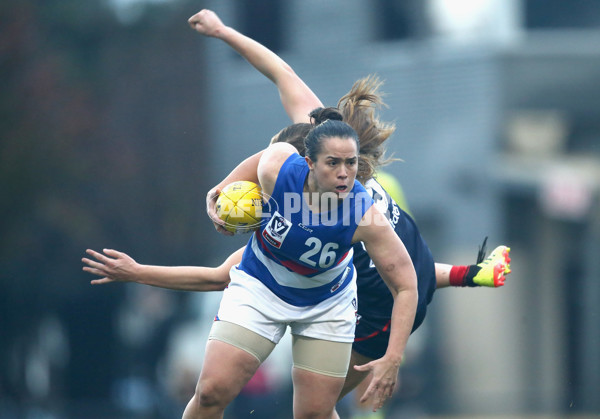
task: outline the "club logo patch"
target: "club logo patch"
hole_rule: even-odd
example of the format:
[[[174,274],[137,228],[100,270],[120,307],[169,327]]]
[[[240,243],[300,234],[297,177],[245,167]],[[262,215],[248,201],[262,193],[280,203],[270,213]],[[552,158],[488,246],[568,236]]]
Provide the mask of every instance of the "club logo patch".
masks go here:
[[[279,213],[276,210],[271,219],[263,231],[262,235],[265,240],[271,245],[279,249],[280,248],[292,225],[292,223],[286,219]]]

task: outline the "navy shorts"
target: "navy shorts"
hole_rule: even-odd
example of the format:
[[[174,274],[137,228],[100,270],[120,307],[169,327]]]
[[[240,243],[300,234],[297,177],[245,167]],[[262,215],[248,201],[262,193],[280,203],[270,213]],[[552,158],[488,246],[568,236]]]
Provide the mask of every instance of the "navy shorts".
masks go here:
[[[355,338],[352,349],[362,355],[374,359],[381,358],[386,352],[389,340],[390,332],[390,319],[379,319],[374,321],[365,316],[361,316],[356,326],[355,334]],[[426,313],[427,305],[418,307],[412,329],[411,333],[418,329],[424,320]]]

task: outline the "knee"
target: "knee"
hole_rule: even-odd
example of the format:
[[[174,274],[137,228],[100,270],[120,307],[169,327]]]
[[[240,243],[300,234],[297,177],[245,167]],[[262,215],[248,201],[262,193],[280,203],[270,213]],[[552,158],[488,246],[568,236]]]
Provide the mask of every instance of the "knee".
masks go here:
[[[196,388],[194,399],[199,408],[225,408],[230,398],[227,389],[212,380],[207,382],[199,382]]]

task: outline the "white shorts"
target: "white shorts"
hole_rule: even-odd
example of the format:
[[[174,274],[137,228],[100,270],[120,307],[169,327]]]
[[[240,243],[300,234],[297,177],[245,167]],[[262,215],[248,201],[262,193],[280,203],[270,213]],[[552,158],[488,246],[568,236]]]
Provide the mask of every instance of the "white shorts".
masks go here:
[[[282,338],[288,325],[293,335],[338,342],[353,343],[356,321],[357,300],[356,295],[356,275],[344,290],[317,305],[304,307],[299,307],[286,303],[269,290],[262,282],[234,266],[230,271],[231,282],[224,292],[218,312],[218,319],[236,324],[246,328],[276,343]]]

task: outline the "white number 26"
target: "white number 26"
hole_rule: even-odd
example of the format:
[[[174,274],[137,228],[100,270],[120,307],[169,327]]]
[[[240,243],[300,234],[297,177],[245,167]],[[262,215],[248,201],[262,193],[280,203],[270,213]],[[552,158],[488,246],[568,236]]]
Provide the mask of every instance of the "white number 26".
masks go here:
[[[321,241],[317,238],[311,237],[306,240],[305,245],[309,247],[310,249],[301,255],[299,260],[313,267],[317,267],[317,262],[310,259],[314,256],[320,253],[318,264],[319,267],[324,269],[333,265],[336,259],[336,255],[335,250],[339,248],[339,244],[330,242],[323,246]]]

